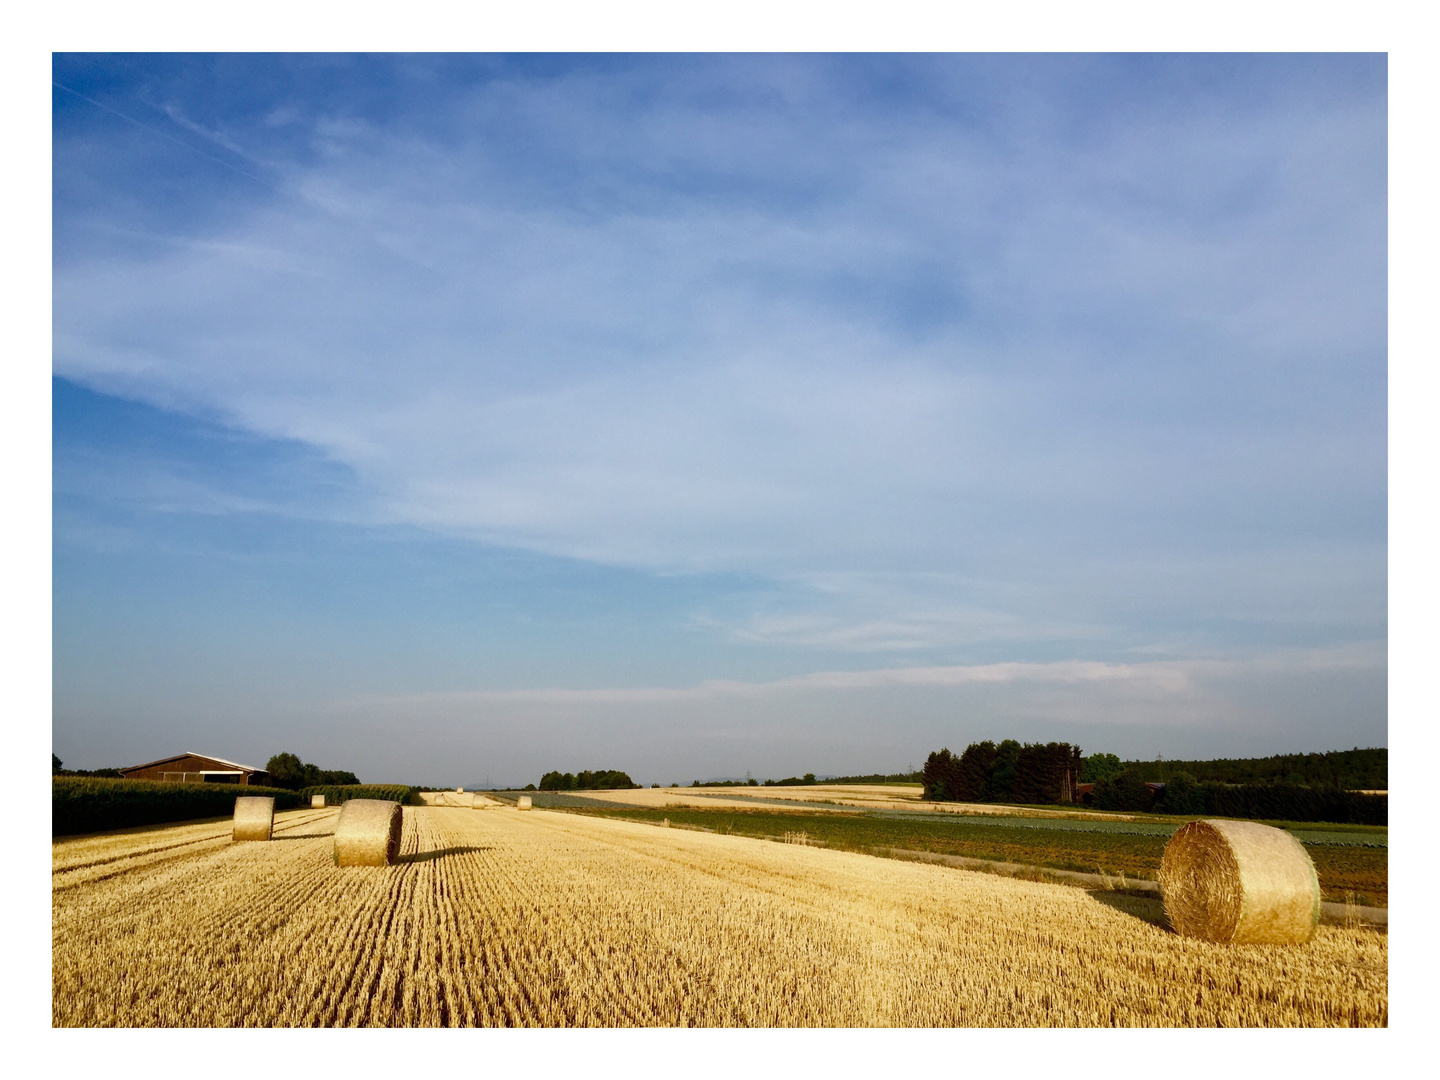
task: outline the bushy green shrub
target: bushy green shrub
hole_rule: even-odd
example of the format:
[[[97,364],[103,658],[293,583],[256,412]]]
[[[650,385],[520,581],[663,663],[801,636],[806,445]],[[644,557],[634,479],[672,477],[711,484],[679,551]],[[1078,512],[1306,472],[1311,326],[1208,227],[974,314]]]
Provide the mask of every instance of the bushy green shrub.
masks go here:
[[[1192,775],[1182,771],[1168,781],[1153,806],[1156,812],[1174,814],[1202,814],[1206,812],[1204,793],[1200,790],[1200,786]]]
[[[353,799],[372,799],[393,801],[405,804],[416,803],[415,788],[405,785],[356,784],[352,785],[315,785],[304,788],[298,793],[302,801],[301,805],[308,805],[311,795],[324,795],[328,805],[337,805]]]
[[[270,757],[265,770],[273,785],[292,790],[297,790],[308,787],[335,786],[352,786],[360,783],[353,772],[338,770],[323,770],[312,764],[302,762],[298,756],[290,753],[281,753]]]
[[[277,810],[294,809],[301,804],[296,793],[277,788],[211,783],[182,783],[90,777],[53,776],[52,781],[52,836],[69,835],[229,815],[233,814],[235,799],[240,796],[274,796]]]
[[[1081,783],[1097,783],[1117,775],[1125,769],[1118,755],[1110,753],[1095,753],[1084,758],[1079,778]]]
[[[1125,770],[1096,784],[1091,795],[1091,805],[1098,809],[1116,811],[1144,811],[1150,809],[1153,798],[1151,790],[1134,770]]]

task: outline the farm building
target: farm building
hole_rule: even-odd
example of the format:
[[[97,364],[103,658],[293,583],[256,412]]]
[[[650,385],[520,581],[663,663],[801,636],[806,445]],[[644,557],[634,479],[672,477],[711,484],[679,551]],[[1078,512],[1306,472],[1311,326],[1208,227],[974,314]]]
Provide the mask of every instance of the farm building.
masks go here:
[[[124,778],[177,782],[229,783],[243,785],[268,783],[268,774],[263,770],[217,758],[191,753],[186,753],[119,770]]]

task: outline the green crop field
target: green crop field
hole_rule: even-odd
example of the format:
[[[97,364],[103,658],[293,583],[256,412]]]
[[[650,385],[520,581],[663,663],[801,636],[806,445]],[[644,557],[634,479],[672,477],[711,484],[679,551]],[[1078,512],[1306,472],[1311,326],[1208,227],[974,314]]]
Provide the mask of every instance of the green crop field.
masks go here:
[[[1104,822],[1025,818],[995,819],[905,814],[785,811],[766,809],[742,810],[619,808],[571,805],[564,812],[705,829],[724,834],[780,839],[788,834],[805,833],[810,843],[843,850],[874,852],[894,848],[1087,872],[1121,873],[1134,878],[1154,879],[1167,841],[1179,822]],[[1305,846],[1316,866],[1325,899],[1342,902],[1351,896],[1359,903],[1384,907],[1388,901],[1388,850],[1374,838],[1384,831],[1326,831]],[[1294,831],[1305,842],[1305,831]]]

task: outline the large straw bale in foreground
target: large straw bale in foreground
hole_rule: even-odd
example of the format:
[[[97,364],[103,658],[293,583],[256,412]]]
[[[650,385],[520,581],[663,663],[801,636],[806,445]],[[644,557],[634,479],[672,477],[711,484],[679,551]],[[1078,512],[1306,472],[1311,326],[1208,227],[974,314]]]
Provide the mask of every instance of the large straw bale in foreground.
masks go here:
[[[532,806],[532,798],[528,795],[520,795],[517,799],[517,810],[530,810]]]
[[[1315,867],[1300,841],[1286,831],[1252,822],[1207,820],[1189,823],[1176,832],[1165,848],[1159,878],[1166,914],[1178,934],[1219,943],[1296,944],[1310,941],[1320,915],[1320,891]]]
[[[393,863],[399,851],[403,811],[398,803],[385,800],[353,799],[344,803],[334,832],[334,859],[337,866],[384,866]]]
[[[316,794],[311,796],[311,808],[324,808],[326,805],[326,796],[323,794]]]
[[[245,796],[236,798],[232,837],[232,841],[270,841],[272,833],[275,801],[274,797]]]

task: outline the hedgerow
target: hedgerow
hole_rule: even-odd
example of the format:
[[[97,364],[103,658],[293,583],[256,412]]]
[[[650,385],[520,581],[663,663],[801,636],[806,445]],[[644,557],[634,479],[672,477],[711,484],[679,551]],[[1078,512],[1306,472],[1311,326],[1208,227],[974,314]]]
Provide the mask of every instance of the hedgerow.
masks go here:
[[[1157,792],[1150,790],[1134,770],[1128,770],[1098,783],[1086,801],[1097,809],[1306,822],[1375,825],[1388,825],[1388,797],[1344,790],[1336,787],[1315,787],[1286,783],[1237,785],[1197,781],[1184,772],[1174,777]]]
[[[412,804],[416,801],[415,796],[416,789],[407,785],[358,784],[354,785],[317,785],[304,788],[298,794],[303,797],[304,804],[308,806],[310,795],[324,795],[328,805],[337,805],[352,799],[373,799],[393,801],[405,804]]]
[[[1220,816],[1278,819],[1300,822],[1327,822],[1378,825],[1388,825],[1388,796],[1364,794],[1332,787],[1310,787],[1288,784],[1229,785],[1214,783],[1196,783],[1186,801],[1195,808],[1178,811]],[[1167,803],[1180,802],[1179,798],[1167,797]]]
[[[276,788],[227,784],[183,783],[90,777],[53,776],[52,781],[52,835],[69,835],[227,815],[233,814],[235,799],[240,796],[274,796],[277,810],[294,809],[302,804],[298,793]]]

